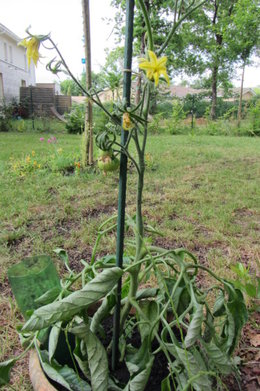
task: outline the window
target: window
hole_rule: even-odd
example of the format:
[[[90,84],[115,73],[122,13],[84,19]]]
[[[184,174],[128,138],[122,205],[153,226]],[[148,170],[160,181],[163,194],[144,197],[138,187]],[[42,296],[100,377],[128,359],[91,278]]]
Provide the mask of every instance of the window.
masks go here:
[[[9,46],[9,58],[11,65],[13,62],[13,55],[12,46]]]
[[[8,58],[7,45],[8,44],[4,43],[4,57],[5,61],[8,61]]]

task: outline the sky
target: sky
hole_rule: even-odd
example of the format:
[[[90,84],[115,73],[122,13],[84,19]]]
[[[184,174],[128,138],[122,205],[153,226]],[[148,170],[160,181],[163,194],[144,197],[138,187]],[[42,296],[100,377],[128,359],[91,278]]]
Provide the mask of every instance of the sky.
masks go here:
[[[31,33],[36,34],[46,34],[51,33],[52,38],[58,46],[71,70],[76,76],[80,76],[83,70],[83,66],[81,60],[84,56],[83,31],[82,4],[81,0],[0,0],[0,22],[17,35],[23,39],[26,35],[25,29],[31,25]],[[91,30],[92,62],[92,67],[94,71],[99,71],[99,65],[103,65],[105,60],[105,47],[114,48],[113,25],[107,25],[101,18],[113,18],[114,11],[109,5],[111,0],[90,0]],[[36,76],[37,82],[51,82],[55,79],[54,75],[45,70],[45,66],[55,55],[50,49],[49,51],[41,49],[40,52],[43,57],[37,67],[36,72]]]
[[[30,25],[32,34],[46,34],[51,33],[52,38],[58,46],[69,66],[75,76],[80,76],[84,68],[80,60],[84,57],[83,34],[82,3],[81,0],[0,0],[0,22],[21,38],[26,36],[25,30]],[[113,23],[107,24],[102,18],[113,18],[115,11],[110,6],[110,0],[90,0],[91,30],[92,68],[96,73],[105,62],[105,48],[112,49],[115,45],[115,39],[113,35]],[[37,65],[36,74],[37,82],[52,82],[55,80],[59,81],[65,79],[64,75],[59,79],[45,69],[46,64],[56,55],[52,51],[41,50],[41,63]],[[247,87],[260,86],[260,69],[258,63],[258,68],[255,66],[247,67],[244,86]],[[238,78],[233,80],[236,86],[240,86],[240,77],[241,71],[238,71]]]

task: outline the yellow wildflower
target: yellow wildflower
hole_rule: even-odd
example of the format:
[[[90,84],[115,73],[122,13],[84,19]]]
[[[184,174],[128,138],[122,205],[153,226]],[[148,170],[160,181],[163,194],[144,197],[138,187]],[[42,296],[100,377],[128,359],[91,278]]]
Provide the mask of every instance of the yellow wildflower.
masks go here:
[[[39,170],[41,167],[41,165],[39,163],[38,166]]]
[[[63,149],[62,148],[58,148],[57,151],[58,153],[62,153],[63,151]]]
[[[38,163],[37,165],[37,161],[34,161],[33,165],[35,166],[33,167],[37,167]]]
[[[139,61],[140,61],[139,68],[146,71],[147,78],[151,80],[154,80],[155,84],[155,86],[157,86],[159,81],[159,77],[162,75],[166,80],[169,85],[170,81],[166,71],[166,67],[167,57],[161,57],[159,60],[156,55],[153,51],[149,50],[148,49],[149,60],[141,58]]]
[[[39,53],[40,40],[33,36],[31,37],[29,37],[22,40],[18,45],[25,47],[27,49],[26,53],[28,61],[28,62],[29,67],[32,59],[36,67],[40,56]]]
[[[35,155],[35,151],[32,151],[31,155],[34,157]]]
[[[130,114],[127,112],[126,111],[123,115],[123,125],[122,125],[124,130],[128,131],[132,129],[134,126],[133,122],[131,121]]]
[[[30,163],[31,161],[31,160],[30,156],[27,156],[26,159],[26,163]]]

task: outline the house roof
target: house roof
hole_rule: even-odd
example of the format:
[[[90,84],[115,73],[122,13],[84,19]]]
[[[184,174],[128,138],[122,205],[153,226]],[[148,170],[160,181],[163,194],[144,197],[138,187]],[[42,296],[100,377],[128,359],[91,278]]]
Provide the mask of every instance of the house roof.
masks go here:
[[[234,88],[230,88],[229,91],[229,95],[231,95],[233,97],[238,97],[240,94],[240,87],[236,87]],[[248,93],[253,94],[251,95],[256,95],[255,91],[251,88],[248,88],[244,87],[243,90],[243,95],[244,95]],[[223,97],[224,95],[224,90],[220,88],[218,91],[218,95],[219,97]]]
[[[178,86],[169,86],[169,91],[172,96],[176,96],[178,98],[184,98],[189,94],[193,95],[194,94],[204,94],[208,93],[210,95],[210,91],[203,89],[195,89],[190,87]],[[240,94],[240,89],[239,87],[237,88],[233,88],[229,89],[229,95],[231,99],[239,96]],[[252,95],[252,96],[257,94],[256,93],[252,88],[243,88],[243,95],[247,94],[248,93]],[[224,89],[219,88],[217,92],[218,97],[225,97],[225,93]]]
[[[184,98],[189,94],[195,94],[204,93],[205,91],[206,90],[199,89],[195,89],[190,87],[180,86],[171,86],[169,87],[171,95],[173,95],[179,98]]]
[[[0,23],[0,35],[3,34],[7,35],[9,37],[15,41],[16,42],[22,41],[21,40],[21,38],[20,38],[14,33],[5,26],[4,25]]]

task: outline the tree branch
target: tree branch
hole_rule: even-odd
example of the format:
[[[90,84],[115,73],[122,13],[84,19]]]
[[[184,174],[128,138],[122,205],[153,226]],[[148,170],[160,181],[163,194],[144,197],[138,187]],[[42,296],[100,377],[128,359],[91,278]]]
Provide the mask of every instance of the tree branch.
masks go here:
[[[172,28],[166,39],[166,40],[159,50],[157,54],[159,56],[160,56],[172,38],[174,34],[177,29],[186,18],[193,12],[207,2],[209,0],[202,0],[198,5],[191,9],[184,15],[175,23],[174,23]]]

